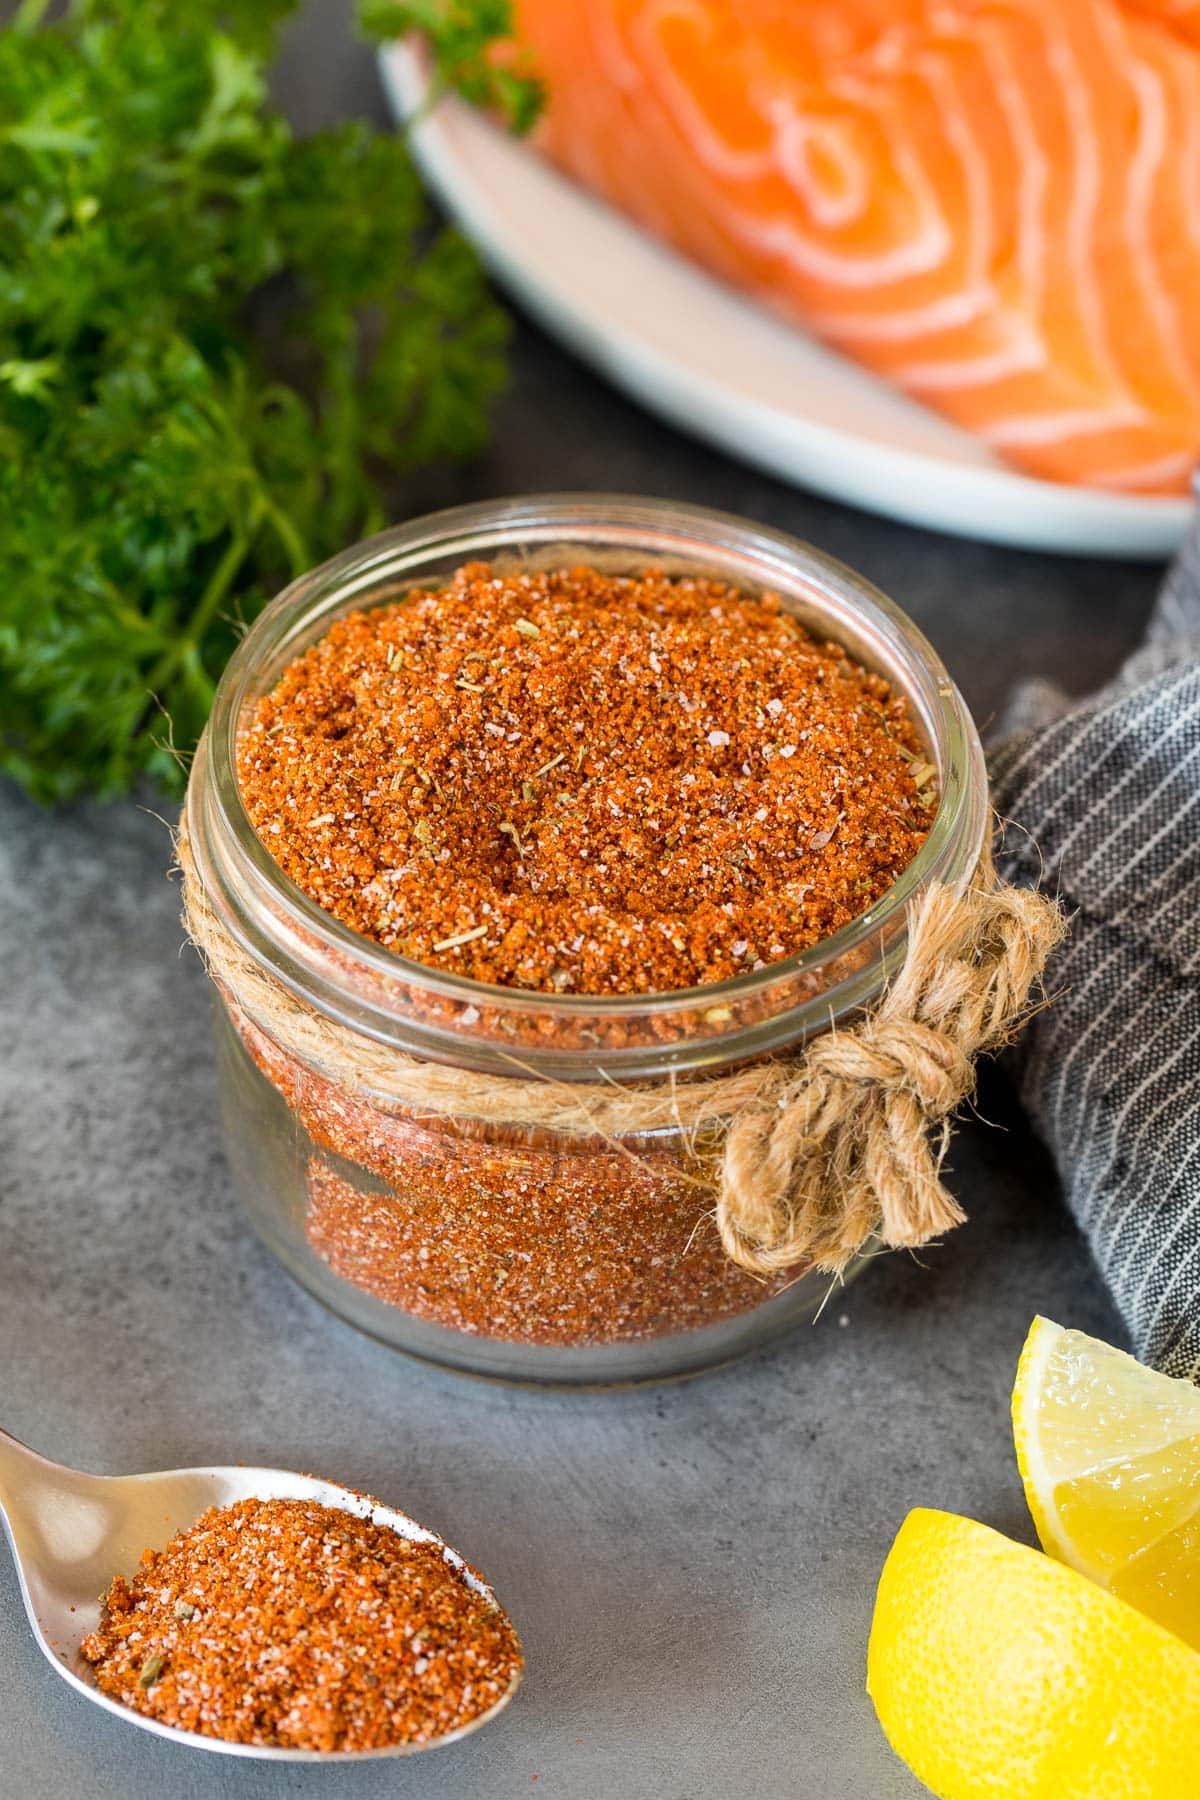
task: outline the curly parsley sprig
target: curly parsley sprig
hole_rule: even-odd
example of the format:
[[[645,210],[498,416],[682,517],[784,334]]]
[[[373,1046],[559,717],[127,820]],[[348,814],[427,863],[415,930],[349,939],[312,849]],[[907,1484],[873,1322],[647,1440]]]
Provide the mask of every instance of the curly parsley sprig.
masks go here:
[[[217,677],[243,626],[284,581],[385,520],[376,471],[473,451],[485,435],[488,404],[503,383],[506,325],[464,240],[431,224],[406,141],[352,124],[300,141],[266,99],[265,78],[276,29],[295,0],[73,0],[59,19],[44,0],[24,0],[0,32],[0,769],[42,801],[124,792],[143,773],[178,787],[180,754],[196,743]],[[508,0],[366,0],[363,24],[375,34],[424,31],[439,82],[526,124],[537,107],[537,87],[496,48],[511,31]]]

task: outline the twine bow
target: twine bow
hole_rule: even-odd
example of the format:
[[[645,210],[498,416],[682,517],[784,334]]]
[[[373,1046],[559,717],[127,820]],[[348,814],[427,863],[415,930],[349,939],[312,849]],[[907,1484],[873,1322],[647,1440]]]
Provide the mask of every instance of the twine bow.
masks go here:
[[[742,1267],[766,1275],[806,1264],[839,1271],[873,1238],[892,1248],[921,1246],[964,1220],[963,1211],[940,1177],[954,1113],[974,1090],[977,1058],[1006,1044],[1021,1023],[1066,924],[1058,907],[1041,893],[999,884],[989,854],[964,893],[933,885],[912,907],[905,963],[877,1006],[847,1031],[834,1029],[811,1041],[795,1061],[775,1068],[758,1097],[730,1118],[720,1163],[717,1220],[725,1250]]]
[[[559,1133],[620,1139],[672,1126],[688,1138],[716,1133],[716,1220],[726,1254],[741,1267],[764,1276],[811,1266],[839,1271],[873,1239],[889,1247],[917,1247],[962,1221],[963,1212],[940,1178],[953,1114],[974,1089],[976,1058],[1007,1043],[1025,1015],[1066,924],[1056,904],[1044,895],[999,883],[989,853],[964,891],[934,885],[925,890],[910,913],[906,954],[898,974],[875,1007],[846,1028],[832,1027],[785,1060],[755,1063],[732,1074],[632,1089],[611,1082],[572,1084],[462,1070],[381,1045],[318,1012],[290,992],[231,936],[205,895],[191,855],[185,823],[177,843],[187,928],[235,1015],[241,1013],[285,1051],[381,1108]]]

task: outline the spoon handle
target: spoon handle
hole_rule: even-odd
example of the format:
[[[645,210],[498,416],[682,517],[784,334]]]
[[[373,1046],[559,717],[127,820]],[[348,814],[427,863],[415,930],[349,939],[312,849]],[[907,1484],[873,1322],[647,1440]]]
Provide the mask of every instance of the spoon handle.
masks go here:
[[[42,1461],[30,1449],[0,1427],[0,1505],[4,1505],[6,1500],[14,1497],[22,1480],[29,1472],[31,1463]]]
[[[47,1459],[8,1433],[0,1429],[0,1516],[7,1528],[34,1619],[55,1605],[54,1596],[69,1592],[74,1603],[94,1597],[114,1568],[111,1546],[121,1523],[121,1483],[97,1478]]]
[[[7,1432],[0,1428],[0,1510],[7,1514],[15,1530],[18,1516],[37,1503],[43,1493],[49,1490],[57,1492],[70,1485],[75,1472],[44,1457]]]

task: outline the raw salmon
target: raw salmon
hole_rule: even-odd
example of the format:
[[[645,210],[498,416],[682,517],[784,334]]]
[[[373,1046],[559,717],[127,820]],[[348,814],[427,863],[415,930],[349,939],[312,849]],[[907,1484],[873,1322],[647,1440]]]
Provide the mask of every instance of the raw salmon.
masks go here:
[[[517,0],[521,32],[539,62],[551,96],[540,142],[557,164],[707,267],[780,308],[834,345],[982,437],[1016,465],[1041,477],[1147,493],[1181,491],[1200,459],[1200,2],[1187,0]]]

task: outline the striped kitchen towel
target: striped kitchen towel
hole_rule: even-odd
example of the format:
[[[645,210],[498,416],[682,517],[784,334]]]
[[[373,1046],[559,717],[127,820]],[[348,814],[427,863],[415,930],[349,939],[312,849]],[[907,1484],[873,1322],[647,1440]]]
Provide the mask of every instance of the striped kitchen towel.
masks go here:
[[[1011,880],[1042,884],[1059,895],[1074,918],[1071,933],[1049,976],[1054,1002],[1034,1020],[1021,1043],[1020,1074],[1023,1100],[1055,1158],[1067,1199],[1124,1318],[1139,1356],[1170,1373],[1200,1377],[1200,523],[1165,583],[1145,644],[1107,688],[1080,705],[1040,683],[1021,690],[990,759],[996,809],[1007,825],[1000,864]]]

